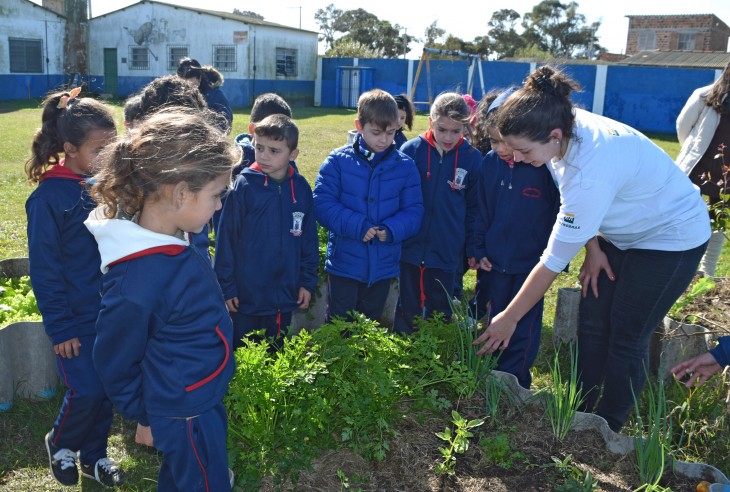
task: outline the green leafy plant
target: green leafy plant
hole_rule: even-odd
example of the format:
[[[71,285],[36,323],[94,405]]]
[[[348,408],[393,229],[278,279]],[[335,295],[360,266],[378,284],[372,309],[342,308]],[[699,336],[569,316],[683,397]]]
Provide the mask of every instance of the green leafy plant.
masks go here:
[[[455,429],[452,434],[451,427],[446,427],[444,432],[436,433],[436,436],[448,443],[447,447],[440,447],[439,450],[443,458],[443,462],[436,464],[435,471],[438,474],[447,474],[451,475],[455,474],[456,454],[464,454],[469,449],[469,438],[473,437],[472,429],[480,426],[484,423],[484,419],[475,419],[467,421],[456,410],[452,410],[452,423]]]
[[[705,295],[716,288],[716,282],[710,277],[704,277],[697,280],[692,286],[689,292],[679,298],[672,307],[669,312],[669,316],[676,319],[680,317],[680,311],[693,302],[697,298]]]
[[[560,347],[556,348],[554,359],[550,367],[550,372],[552,380],[552,389],[545,394],[545,408],[553,433],[558,440],[563,440],[573,424],[574,417],[584,398],[582,394],[582,386],[578,382],[577,362],[578,358],[577,349],[571,343],[570,348],[570,378],[566,381],[562,373],[559,362]]]
[[[711,224],[713,231],[721,232],[725,235],[726,239],[730,240],[730,167],[725,163],[724,156],[725,144],[721,143],[718,147],[718,153],[713,158],[720,161],[721,172],[720,176],[713,176],[708,172],[702,176],[706,182],[710,182],[718,186],[720,190],[719,195],[719,200],[710,206],[711,216]]]
[[[557,492],[589,492],[597,489],[599,484],[590,471],[583,472],[580,468],[571,463],[573,458],[572,454],[569,454],[562,460],[557,457],[552,456],[553,463],[547,465],[555,468],[563,482],[555,484],[554,490]]]
[[[494,371],[490,371],[486,378],[484,385],[484,397],[486,405],[486,414],[496,426],[499,422],[500,410],[504,411],[514,406],[514,397],[502,380],[498,377]],[[489,358],[493,361],[496,361],[496,358]],[[505,400],[508,405],[505,405]]]
[[[38,308],[35,296],[32,290],[29,275],[17,278],[4,278],[0,279],[0,327],[12,323],[22,321],[39,321],[41,318]]]
[[[510,444],[509,435],[505,433],[501,433],[497,435],[484,438],[480,442],[480,446],[484,454],[484,460],[495,464],[505,469],[509,469],[517,463],[523,463],[527,461],[525,454],[518,450],[514,450]]]
[[[671,419],[667,412],[667,402],[663,381],[654,382],[648,380],[644,392],[646,402],[645,415],[640,410],[638,399],[632,388],[638,430],[634,438],[636,465],[639,476],[643,483],[656,487],[664,473],[670,454],[670,447],[672,431]]]

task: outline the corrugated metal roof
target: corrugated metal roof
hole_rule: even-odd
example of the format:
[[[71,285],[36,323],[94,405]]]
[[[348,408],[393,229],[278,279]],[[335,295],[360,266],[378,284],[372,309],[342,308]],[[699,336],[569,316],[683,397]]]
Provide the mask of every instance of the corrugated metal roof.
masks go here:
[[[726,52],[673,51],[642,51],[624,60],[617,62],[617,64],[639,66],[651,66],[674,67],[695,68],[724,69],[726,65],[730,62],[730,53]]]
[[[246,24],[267,26],[306,32],[315,33],[317,32],[306,30],[262,20],[254,17],[245,16],[227,12],[217,11],[185,6],[154,0],[141,0],[138,2],[112,12],[107,13],[96,17],[104,17],[127,8],[146,3],[162,5],[173,8],[191,11],[246,23]]]

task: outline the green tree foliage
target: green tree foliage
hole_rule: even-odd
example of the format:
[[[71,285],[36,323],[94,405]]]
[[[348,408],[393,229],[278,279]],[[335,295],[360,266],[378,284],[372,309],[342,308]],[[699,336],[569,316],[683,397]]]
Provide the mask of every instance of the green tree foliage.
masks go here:
[[[493,13],[491,18],[488,23],[489,30],[488,32],[489,44],[492,53],[496,54],[497,58],[514,57],[516,51],[525,47],[527,43],[516,30],[517,22],[521,15],[512,9],[501,9]]]
[[[252,11],[242,10],[240,10],[236,8],[233,9],[233,14],[235,14],[253,18],[261,20],[264,20],[264,16]]]
[[[544,0],[533,7],[532,11],[524,15],[522,23],[523,30],[522,37],[528,44],[534,44],[541,50],[549,53],[556,57],[567,58],[585,57],[592,52],[595,44],[595,32],[600,25],[600,21],[589,25],[586,24],[585,16],[576,12],[579,6],[577,2],[562,3],[558,0]]]
[[[382,58],[383,56],[381,51],[372,48],[352,39],[341,38],[335,42],[333,46],[326,52],[326,57],[337,58]]]
[[[434,21],[425,31],[425,47],[432,47],[436,46],[438,40],[442,38],[446,34],[445,30],[438,27],[437,25],[437,21]]]
[[[391,24],[388,20],[383,20],[361,8],[343,11],[331,4],[325,9],[319,9],[315,14],[315,19],[323,33],[320,39],[326,42],[327,50],[325,56],[342,56],[333,54],[344,50],[337,47],[341,43],[348,43],[344,46],[350,51],[353,47],[364,47],[367,52],[379,53],[380,57],[393,58],[409,51],[408,45],[417,39],[405,33],[401,34],[403,28],[397,24]],[[336,37],[336,33],[342,33],[341,37]]]

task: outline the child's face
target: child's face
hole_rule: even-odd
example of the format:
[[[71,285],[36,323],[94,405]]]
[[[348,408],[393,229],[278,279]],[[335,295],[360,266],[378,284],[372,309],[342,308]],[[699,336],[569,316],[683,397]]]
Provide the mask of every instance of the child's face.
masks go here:
[[[358,131],[363,137],[365,143],[369,150],[377,153],[382,152],[392,145],[396,131],[399,127],[398,123],[394,122],[384,130],[377,126],[370,123],[361,124],[359,120],[355,120],[355,125]]]
[[[188,193],[182,201],[179,212],[178,228],[183,231],[197,233],[201,232],[203,228],[211,219],[215,211],[220,210],[222,206],[221,197],[226,190],[230,183],[230,174],[220,176],[207,184],[201,190],[196,193]]]
[[[116,130],[112,129],[96,129],[89,132],[86,139],[81,145],[77,147],[67,142],[64,144],[65,158],[65,167],[78,174],[90,174],[93,164],[101,150],[117,135]]]
[[[406,111],[402,109],[398,109],[399,116],[399,120],[398,125],[400,129],[404,128],[407,116],[407,115]]]
[[[514,152],[504,141],[502,136],[498,129],[492,126],[488,126],[487,129],[492,150],[497,156],[506,161],[514,161]]]
[[[451,150],[458,142],[463,135],[466,126],[460,122],[447,117],[442,116],[435,120],[429,119],[429,125],[433,130],[434,141],[443,149],[447,151]]]
[[[298,149],[290,150],[285,140],[276,140],[266,136],[255,135],[255,158],[264,173],[274,179],[279,180],[287,176],[289,169],[289,162],[296,159],[298,153]]]

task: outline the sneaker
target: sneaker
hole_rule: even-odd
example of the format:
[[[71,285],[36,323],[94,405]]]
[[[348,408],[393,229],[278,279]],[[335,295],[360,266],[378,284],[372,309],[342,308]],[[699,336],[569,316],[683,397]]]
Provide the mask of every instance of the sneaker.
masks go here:
[[[81,464],[81,471],[83,476],[93,479],[106,487],[112,488],[123,483],[126,477],[125,472],[112,460],[108,458],[101,458],[94,464]]]
[[[77,454],[69,449],[65,448],[59,448],[53,444],[51,435],[53,431],[46,433],[45,440],[45,444],[48,454],[51,473],[55,480],[63,485],[68,486],[77,485],[79,476],[76,462],[77,458]]]

